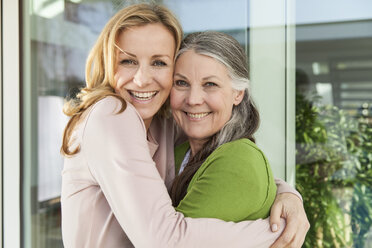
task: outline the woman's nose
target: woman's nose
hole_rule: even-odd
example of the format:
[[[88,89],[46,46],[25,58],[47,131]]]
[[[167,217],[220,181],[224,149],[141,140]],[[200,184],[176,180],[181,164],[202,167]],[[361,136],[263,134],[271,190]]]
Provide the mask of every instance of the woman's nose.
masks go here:
[[[188,95],[186,100],[189,105],[199,105],[203,103],[204,101],[204,94],[203,90],[196,87],[195,88],[191,87],[191,88]]]
[[[133,82],[140,87],[144,87],[149,84],[151,83],[151,73],[149,72],[149,68],[148,68],[145,66],[140,66],[137,70],[133,78]]]

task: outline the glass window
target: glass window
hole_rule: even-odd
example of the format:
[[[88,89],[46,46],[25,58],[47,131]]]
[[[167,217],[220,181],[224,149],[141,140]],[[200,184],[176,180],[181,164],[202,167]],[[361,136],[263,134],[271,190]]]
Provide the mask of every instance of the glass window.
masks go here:
[[[311,226],[303,247],[372,247],[372,81],[372,2],[360,0],[352,1],[317,1],[296,1],[296,168],[296,185],[303,197],[306,210]]]
[[[61,144],[63,130],[68,120],[62,111],[65,97],[73,97],[84,84],[85,61],[89,51],[101,30],[109,18],[119,9],[132,2],[120,1],[38,0],[33,1],[23,1],[23,86],[23,137],[23,169],[23,190],[22,194],[23,204],[23,216],[22,223],[24,247],[63,247],[61,237],[61,221],[60,204],[61,174],[63,166],[63,159],[59,152]]]
[[[257,136],[258,143],[269,159],[275,175],[291,181],[296,176],[296,185],[304,199],[304,203],[311,225],[304,247],[370,247],[372,243],[372,46],[372,2],[361,0],[302,1],[286,0],[265,2],[258,0],[218,0],[186,0],[180,1],[160,0],[177,15],[186,33],[205,30],[223,31],[235,37],[245,49],[250,59],[252,90],[262,118],[261,126]],[[22,167],[22,241],[24,247],[62,247],[60,224],[60,194],[63,159],[59,153],[63,128],[68,120],[62,112],[64,97],[73,97],[84,84],[84,68],[87,55],[102,28],[110,17],[118,10],[132,3],[155,1],[90,0],[23,0],[22,5]],[[291,15],[295,16],[295,47],[292,43]],[[295,148],[292,140],[293,122],[295,125]],[[292,162],[295,157],[296,168],[292,170]],[[295,78],[295,87],[290,83]]]

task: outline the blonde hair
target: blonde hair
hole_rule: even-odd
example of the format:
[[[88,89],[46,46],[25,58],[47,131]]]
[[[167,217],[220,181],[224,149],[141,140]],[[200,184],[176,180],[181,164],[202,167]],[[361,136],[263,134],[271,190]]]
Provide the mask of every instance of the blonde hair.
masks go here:
[[[65,103],[63,111],[66,115],[71,117],[64,131],[61,152],[64,156],[70,156],[80,152],[80,145],[70,151],[71,136],[73,131],[80,119],[84,111],[93,104],[106,97],[113,96],[121,100],[122,106],[119,113],[125,110],[126,106],[126,102],[114,91],[116,84],[114,77],[116,67],[117,53],[116,42],[119,35],[125,28],[137,26],[141,26],[152,23],[162,23],[173,35],[175,40],[176,48],[175,53],[179,50],[183,35],[181,25],[171,11],[162,6],[154,4],[135,4],[122,9],[111,18],[105,26],[88,56],[86,63],[85,77],[86,79],[86,86],[77,94],[76,99],[72,99]]]

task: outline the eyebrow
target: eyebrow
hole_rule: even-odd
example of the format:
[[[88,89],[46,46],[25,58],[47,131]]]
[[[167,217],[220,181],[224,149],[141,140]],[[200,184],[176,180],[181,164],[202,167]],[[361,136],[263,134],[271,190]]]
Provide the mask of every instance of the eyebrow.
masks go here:
[[[214,78],[218,80],[220,80],[220,78],[216,76],[212,75],[210,76],[209,76],[202,78],[202,81],[206,81],[210,79]],[[182,75],[183,74],[177,73],[173,76],[177,76],[183,78],[181,79],[186,79],[187,81],[187,77]]]
[[[125,51],[119,47],[119,46],[115,44],[115,45],[119,50],[122,54],[124,54],[128,55],[132,57],[136,57],[136,55],[129,52]],[[153,55],[152,58],[168,57],[170,59],[172,58],[168,55],[156,54],[157,55]]]
[[[173,76],[177,76],[183,79],[186,79],[187,81],[187,77],[186,77],[179,73],[177,73]]]
[[[155,54],[157,55],[154,55],[150,58],[157,59],[155,58],[169,57],[167,58],[171,59],[171,57],[167,55]],[[124,51],[120,51],[120,53],[125,54],[131,57],[136,57],[134,58],[138,57],[136,55],[129,52]]]
[[[215,79],[220,80],[221,80],[219,77],[212,75],[210,76],[208,76],[201,79],[204,81],[215,78]]]
[[[160,54],[158,55],[154,55],[151,57],[155,58],[164,57],[168,57],[170,59],[172,58],[168,55],[164,54],[165,55]]]

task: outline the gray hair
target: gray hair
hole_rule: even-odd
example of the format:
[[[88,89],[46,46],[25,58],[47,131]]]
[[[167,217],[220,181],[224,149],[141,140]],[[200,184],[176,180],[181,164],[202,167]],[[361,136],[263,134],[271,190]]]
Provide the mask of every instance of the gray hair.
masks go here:
[[[246,54],[238,42],[232,37],[224,33],[209,31],[189,34],[183,41],[180,49],[176,57],[176,59],[183,53],[187,51],[193,51],[198,54],[205,55],[215,59],[225,65],[228,70],[229,75],[232,81],[232,88],[236,90],[244,90],[244,96],[241,103],[233,107],[232,114],[230,120],[226,122],[222,129],[211,137],[204,145],[202,149],[195,154],[189,161],[183,172],[175,178],[170,193],[174,207],[177,206],[186,194],[188,185],[193,176],[205,160],[216,148],[225,143],[242,138],[248,138],[254,142],[253,135],[258,128],[259,122],[259,114],[250,96],[250,90],[249,75]]]

